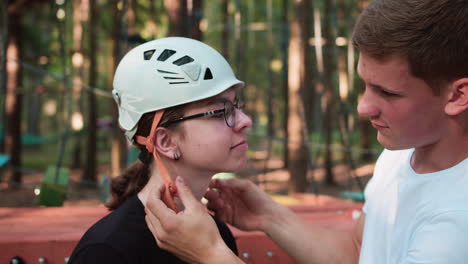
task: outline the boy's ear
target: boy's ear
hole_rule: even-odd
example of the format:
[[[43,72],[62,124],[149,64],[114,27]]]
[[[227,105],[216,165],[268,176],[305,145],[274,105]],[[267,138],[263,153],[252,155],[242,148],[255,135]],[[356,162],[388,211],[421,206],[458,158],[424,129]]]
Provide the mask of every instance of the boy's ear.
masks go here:
[[[453,116],[458,115],[468,109],[468,78],[463,78],[455,81],[450,88],[450,92],[448,96],[448,100],[445,109],[445,113]]]
[[[155,151],[157,151],[162,155],[163,155],[168,158],[172,159],[175,152],[177,152],[178,148],[176,137],[176,136],[173,132],[166,128],[162,127],[158,127],[157,129],[156,127],[155,135],[156,139],[154,143],[155,147]]]

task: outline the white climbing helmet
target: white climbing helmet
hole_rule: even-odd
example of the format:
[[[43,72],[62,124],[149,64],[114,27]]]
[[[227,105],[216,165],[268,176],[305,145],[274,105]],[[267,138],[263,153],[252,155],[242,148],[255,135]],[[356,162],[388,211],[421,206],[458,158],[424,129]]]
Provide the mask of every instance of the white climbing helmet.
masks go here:
[[[236,78],[230,66],[221,54],[209,46],[197,40],[180,37],[168,37],[147,42],[132,49],[123,57],[118,66],[114,77],[112,94],[118,106],[119,118],[119,124],[124,129],[127,139],[132,143],[136,130],[136,125],[143,114],[170,107],[200,100],[214,96],[234,86],[243,87],[244,83]]]

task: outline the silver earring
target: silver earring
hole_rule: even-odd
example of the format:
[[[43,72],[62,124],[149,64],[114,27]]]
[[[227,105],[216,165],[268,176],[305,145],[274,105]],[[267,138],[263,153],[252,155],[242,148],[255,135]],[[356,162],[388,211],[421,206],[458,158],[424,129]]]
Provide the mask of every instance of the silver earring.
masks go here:
[[[180,158],[180,154],[178,153],[173,153],[173,156],[174,160],[179,160]]]

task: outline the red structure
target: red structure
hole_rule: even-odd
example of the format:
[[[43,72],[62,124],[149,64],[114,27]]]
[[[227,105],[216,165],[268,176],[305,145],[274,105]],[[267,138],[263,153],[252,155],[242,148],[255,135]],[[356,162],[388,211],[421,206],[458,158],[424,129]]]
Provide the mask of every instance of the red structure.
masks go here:
[[[103,207],[56,207],[54,208],[0,208],[0,263],[10,263],[13,257],[20,257],[26,264],[35,263],[64,264],[78,241],[86,230],[96,221],[108,213],[107,209]],[[362,204],[351,203],[335,200],[331,200],[322,205],[294,206],[290,207],[308,221],[313,222],[325,227],[343,231],[351,230],[355,223],[355,217],[360,211]],[[231,227],[238,244],[240,257],[247,263],[258,263],[267,264],[279,263],[284,264],[295,263],[284,252],[265,235],[259,232],[244,232]]]

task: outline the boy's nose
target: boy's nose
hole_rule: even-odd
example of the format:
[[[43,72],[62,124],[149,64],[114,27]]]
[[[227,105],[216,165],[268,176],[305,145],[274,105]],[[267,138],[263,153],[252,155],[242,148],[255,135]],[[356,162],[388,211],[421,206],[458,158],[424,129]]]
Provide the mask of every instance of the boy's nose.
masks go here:
[[[367,91],[365,91],[361,97],[358,104],[357,108],[358,114],[362,117],[368,118],[372,118],[377,116],[381,113],[380,112],[379,108],[376,103],[373,99],[371,94]]]

